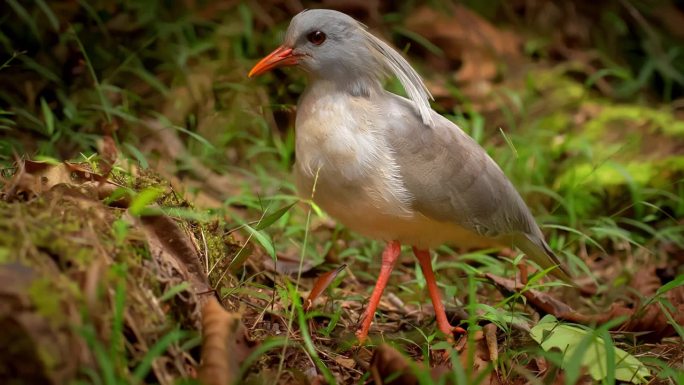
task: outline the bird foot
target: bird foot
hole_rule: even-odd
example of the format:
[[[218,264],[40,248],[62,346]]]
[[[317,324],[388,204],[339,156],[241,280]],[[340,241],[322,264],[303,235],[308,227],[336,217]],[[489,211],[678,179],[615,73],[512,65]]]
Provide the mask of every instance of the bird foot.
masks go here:
[[[367,338],[367,331],[366,333],[362,332],[364,331],[360,329],[355,332],[355,335],[357,339],[358,345],[360,346],[364,345],[365,342]]]
[[[452,326],[448,324],[446,326],[442,327],[440,326],[439,328],[446,337],[448,341],[449,342],[453,344],[455,341],[454,335],[458,336],[461,335],[466,334],[466,330],[462,328],[459,326]]]
[[[360,326],[355,333],[358,341],[358,345],[362,346],[366,342],[370,329],[372,319],[372,315],[369,316],[366,311],[363,316]]]

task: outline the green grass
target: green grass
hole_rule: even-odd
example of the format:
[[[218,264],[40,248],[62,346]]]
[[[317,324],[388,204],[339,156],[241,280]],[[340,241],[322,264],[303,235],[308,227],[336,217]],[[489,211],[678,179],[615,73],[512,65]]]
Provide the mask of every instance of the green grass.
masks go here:
[[[165,334],[149,349],[135,367],[130,367],[129,358],[124,348],[124,323],[123,319],[126,305],[125,300],[126,294],[125,265],[115,265],[113,269],[118,277],[118,283],[115,290],[115,302],[113,308],[113,317],[109,341],[101,341],[91,321],[87,320],[89,315],[85,315],[85,325],[78,331],[85,341],[88,347],[94,354],[98,369],[84,368],[84,374],[88,381],[76,381],[76,383],[105,385],[136,384],[144,383],[151,369],[153,361],[158,358],[173,344],[179,344],[189,338],[189,333],[181,330],[172,330]],[[185,349],[189,349],[190,345],[186,345]]]
[[[288,172],[294,160],[294,131],[291,122],[292,108],[305,83],[295,71],[248,81],[246,74],[253,61],[277,45],[287,23],[283,15],[274,14],[275,24],[268,28],[248,4],[203,15],[203,5],[167,7],[163,2],[116,3],[114,11],[103,5],[79,3],[77,16],[62,20],[48,2],[25,3],[10,0],[8,12],[18,19],[0,31],[0,43],[8,54],[0,58],[0,113],[0,163],[8,168],[16,155],[97,162],[97,140],[110,128],[121,158],[142,169],[163,170],[165,178],[180,176],[191,194],[209,190],[194,161],[217,175],[227,176],[232,188],[211,193],[220,205],[209,209],[168,205],[159,189],[138,185],[133,171],[122,166],[115,170],[133,183],[131,214],[141,214],[152,201],[160,203],[162,211],[207,229],[210,276],[226,303],[234,306],[254,299],[251,309],[285,321],[287,335],[267,340],[248,361],[261,369],[275,363],[279,379],[299,369],[284,360],[291,349],[311,361],[326,380],[333,380],[331,354],[346,354],[346,346],[328,343],[328,337],[345,337],[344,328],[351,326],[350,313],[338,304],[343,301],[364,302],[376,278],[382,244],[358,236],[341,227],[317,229],[328,218],[311,202],[299,204]],[[664,35],[652,35],[653,25],[639,23],[638,57],[628,57],[610,42],[629,37],[623,10],[613,5],[605,7],[602,22],[612,26],[608,35],[595,37],[601,69],[576,80],[577,65],[537,66],[523,83],[499,85],[494,98],[499,107],[496,113],[481,112],[450,83],[445,84],[460,107],[445,113],[488,150],[524,195],[552,244],[576,276],[594,276],[582,258],[602,255],[639,264],[656,263],[660,247],[669,242],[684,249],[684,183],[684,161],[678,153],[656,157],[639,130],[647,130],[649,140],[682,141],[682,132],[675,132],[676,122],[670,103],[682,85],[681,48]],[[495,322],[505,333],[506,348],[499,368],[510,377],[534,354],[542,354],[553,364],[569,359],[567,383],[580,372],[578,357],[564,357],[514,344],[512,321],[530,322],[519,293],[505,298],[491,297],[495,291],[481,276],[486,273],[510,276],[515,272],[514,262],[495,258],[490,253],[476,252],[445,258],[457,252],[444,246],[438,250],[435,266],[447,304],[465,308],[470,316],[464,323],[474,330],[484,321]],[[186,337],[182,331],[170,331],[140,362],[130,363],[122,343],[120,301],[114,304],[110,349],[86,325],[82,334],[90,349],[96,352],[99,372],[85,373],[91,382],[106,384],[145,382],[151,360]],[[272,282],[248,265],[255,249],[274,259],[294,249],[301,263],[312,261],[314,273],[334,269],[338,263],[349,263],[354,279],[366,285],[350,289],[338,280],[328,291],[329,305],[305,315],[297,294],[310,285],[311,273],[290,278],[271,273]],[[428,302],[423,276],[414,262],[398,268],[388,289],[408,305],[418,308]],[[423,359],[442,342],[431,323],[422,323],[414,334],[403,330],[400,339],[405,347],[417,346]],[[438,55],[440,49],[404,28],[401,24],[415,5],[406,5],[384,18],[396,34]],[[160,129],[171,131],[185,146],[184,153],[171,152],[146,125],[149,120],[158,121]],[[471,4],[482,14],[495,17],[505,6],[499,1]],[[457,383],[473,382],[468,366],[450,374]],[[234,232],[240,234],[246,245],[233,251],[224,245]],[[529,51],[548,59],[547,46],[530,38]],[[683,384],[681,369],[667,369],[661,375]],[[596,89],[601,80],[609,81],[614,93],[605,96]],[[129,231],[123,223],[114,228],[117,239],[125,239]],[[427,68],[409,47],[408,55],[430,78]],[[620,339],[599,328],[606,345]],[[391,314],[376,314],[377,323],[392,323]],[[624,283],[633,272],[627,268],[617,277]],[[309,322],[327,321],[325,327],[310,329]],[[647,363],[653,367],[668,366],[655,358]],[[551,284],[530,284],[535,288],[554,290]],[[116,286],[116,299],[121,300],[125,287]],[[669,306],[660,293],[656,301],[665,308]],[[426,373],[418,371],[422,383],[430,383]],[[603,284],[600,294],[616,288]],[[612,136],[618,128],[621,135],[618,141]]]

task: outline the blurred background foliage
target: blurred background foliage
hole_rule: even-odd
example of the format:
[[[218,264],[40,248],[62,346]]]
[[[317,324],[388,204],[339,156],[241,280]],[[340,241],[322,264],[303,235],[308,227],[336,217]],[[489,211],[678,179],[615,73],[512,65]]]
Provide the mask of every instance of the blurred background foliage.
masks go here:
[[[205,220],[214,273],[231,283],[219,286],[224,298],[258,300],[265,283],[240,273],[242,264],[254,264],[256,272],[268,270],[259,263],[272,257],[245,246],[251,238],[240,238],[235,224],[266,216],[267,207],[285,207],[296,200],[288,172],[294,160],[294,119],[297,99],[305,86],[302,74],[294,70],[278,71],[254,80],[245,75],[256,61],[278,46],[291,16],[306,8],[334,8],[350,14],[405,53],[435,96],[434,108],[458,124],[486,148],[522,192],[554,246],[584,283],[598,277],[603,285],[600,298],[582,305],[600,313],[625,295],[624,285],[645,266],[652,266],[656,289],[684,272],[684,2],[672,0],[547,1],[543,0],[388,1],[212,0],[87,1],[83,0],[6,0],[0,4],[0,160],[3,177],[10,175],[17,157],[96,162],[111,137],[120,156],[115,170],[137,177],[152,169],[198,208],[212,208],[221,225]],[[361,240],[317,214],[307,253],[306,271],[326,262],[337,267],[342,263],[376,264],[379,244]],[[296,259],[309,232],[302,210],[291,210],[250,233],[260,245],[283,261]],[[500,272],[511,266],[487,256],[467,255],[450,266],[448,260],[435,265],[437,270],[457,266],[459,271]],[[446,270],[440,273],[448,299],[469,292],[463,280]],[[406,303],[421,302],[415,287],[421,279],[397,285]],[[357,284],[374,282],[376,268],[361,269],[356,265]],[[387,88],[402,93],[398,82],[389,80]],[[338,310],[327,332],[331,334],[342,312]],[[370,284],[349,295],[358,300]]]
[[[251,173],[285,174],[293,160],[293,115],[297,97],[303,88],[302,76],[294,71],[278,72],[264,79],[248,80],[245,75],[254,60],[276,47],[291,15],[307,7],[334,7],[351,14],[406,52],[426,78],[437,100],[435,108],[448,115],[493,152],[497,160],[534,203],[536,196],[568,226],[578,226],[578,218],[613,214],[617,210],[630,210],[638,214],[634,219],[648,223],[681,215],[684,122],[684,14],[680,2],[664,1],[465,1],[455,5],[445,1],[408,2],[192,1],[7,1],[1,5],[0,56],[0,161],[8,165],[16,154],[71,159],[95,154],[102,135],[112,135],[123,153],[145,167],[152,163],[168,173],[200,181],[199,190],[208,175],[236,175],[207,188],[218,202],[228,198],[241,183],[234,180]],[[658,209],[643,207],[648,199]],[[402,92],[394,82],[389,88]]]

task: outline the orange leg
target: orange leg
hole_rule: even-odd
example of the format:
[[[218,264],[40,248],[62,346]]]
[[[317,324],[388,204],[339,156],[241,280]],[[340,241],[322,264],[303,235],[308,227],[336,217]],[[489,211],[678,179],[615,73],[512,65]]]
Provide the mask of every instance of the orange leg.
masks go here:
[[[414,253],[418,260],[426,280],[430,297],[432,301],[437,321],[438,327],[448,338],[453,338],[453,332],[461,333],[465,333],[465,330],[459,327],[452,327],[449,323],[446,314],[436,282],[433,270],[431,264],[430,254],[428,250],[421,250],[415,247],[413,249]]]
[[[360,329],[355,333],[360,343],[363,343],[367,337],[375,312],[394,266],[401,252],[401,246],[399,241],[390,241],[384,249],[382,256],[382,263],[380,273],[374,289],[372,293],[368,304],[364,313]]]

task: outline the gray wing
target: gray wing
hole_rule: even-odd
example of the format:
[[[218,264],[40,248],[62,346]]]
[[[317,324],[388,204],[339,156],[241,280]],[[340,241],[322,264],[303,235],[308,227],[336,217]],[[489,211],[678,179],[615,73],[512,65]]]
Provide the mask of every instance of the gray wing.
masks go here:
[[[454,222],[481,235],[494,238],[520,232],[538,235],[539,230],[529,210],[517,191],[498,166],[476,142],[452,122],[433,111],[434,127],[428,127],[421,122],[406,99],[392,96],[388,110],[392,124],[387,131],[387,140],[394,152],[405,186],[414,198],[414,209],[433,219]]]
[[[393,124],[387,128],[387,141],[394,152],[405,186],[413,197],[413,208],[426,216],[440,221],[453,222],[478,234],[512,243],[519,248],[543,268],[561,264],[543,239],[543,235],[530,211],[518,192],[496,163],[490,158],[484,149],[452,122],[433,111],[434,127],[425,126],[415,112],[409,101],[391,93],[384,110],[389,114],[387,121]],[[562,268],[554,270],[554,274],[565,280],[569,279]]]

